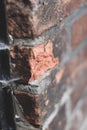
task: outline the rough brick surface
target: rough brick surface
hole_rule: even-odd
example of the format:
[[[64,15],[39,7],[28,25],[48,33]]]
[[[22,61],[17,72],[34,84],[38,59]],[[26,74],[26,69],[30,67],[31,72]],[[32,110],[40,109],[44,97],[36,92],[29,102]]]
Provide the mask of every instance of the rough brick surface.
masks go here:
[[[24,113],[25,116],[27,120],[31,123],[35,125],[42,125],[53,111],[55,107],[54,108],[55,104],[57,104],[61,100],[62,96],[66,89],[65,84],[65,79],[66,79],[63,75],[63,74],[61,75],[61,71],[59,71],[59,76],[60,74],[61,76],[60,81],[56,82],[55,73],[56,75],[57,70],[55,69],[53,70],[52,71],[52,72],[45,74],[45,77],[41,79],[34,81],[30,82],[29,85],[19,85],[19,86],[14,93],[23,109]],[[26,106],[27,103],[27,108]],[[57,74],[58,76],[58,73]]]
[[[87,28],[86,24],[87,18],[87,0],[43,0],[25,0],[27,1],[22,0],[16,1],[18,0],[7,0],[7,9],[9,29],[9,33],[14,37],[14,41],[10,48],[9,47],[11,62],[11,78],[19,77],[20,80],[16,82],[16,87],[13,92],[18,102],[19,108],[21,109],[22,115],[24,120],[21,119],[20,123],[16,122],[18,124],[22,126],[23,129],[30,130],[30,129],[35,130],[35,129],[40,130],[85,130],[87,122],[87,109],[86,111],[87,105],[87,73]],[[20,124],[24,123],[25,119],[26,121],[26,128]]]
[[[14,93],[23,109],[25,118],[32,124],[38,126],[42,125],[53,111],[55,107],[54,106],[60,102],[64,94],[64,93],[68,88],[73,87],[74,83],[82,78],[83,76],[86,72],[86,65],[84,64],[87,56],[86,49],[87,48],[86,44],[82,44],[84,45],[80,47],[80,49],[81,50],[77,49],[77,52],[79,53],[74,52],[76,53],[74,59],[73,56],[74,53],[72,53],[70,60],[69,58],[70,63],[69,64],[66,60],[67,65],[66,65],[60,69],[58,69],[59,65],[59,63],[56,67],[52,68],[51,69],[51,70],[46,72],[36,80],[33,80],[26,85],[23,84],[25,83],[19,85],[19,84],[17,85],[18,87]],[[65,55],[61,56],[61,54],[65,52],[66,54],[65,48],[64,50],[61,46],[57,46],[59,42],[57,42],[57,38],[56,36],[56,40],[54,39],[57,43],[53,44],[54,46],[52,47],[56,47],[55,50],[58,49],[60,50],[60,53],[56,52],[55,55],[55,56],[59,57],[59,61],[63,64],[62,65],[64,64],[61,59],[62,57],[67,58],[67,55]],[[58,40],[61,41],[62,41],[60,36],[58,36],[59,39]],[[23,57],[25,57],[25,55],[22,51]],[[82,50],[81,49],[84,50],[79,54],[80,53],[78,52]],[[19,63],[22,65],[20,62],[19,58],[18,57]],[[18,54],[16,51],[17,56],[20,51],[18,51]],[[65,40],[66,42],[66,38],[64,38],[63,41]],[[26,109],[26,104],[28,104],[27,107]],[[64,44],[65,46],[66,49],[66,44]],[[19,48],[21,48],[20,45]],[[25,52],[27,52],[26,49]],[[79,70],[82,69],[82,71]],[[85,78],[84,80],[82,80],[84,82]],[[26,46],[25,49],[27,48]],[[60,32],[59,34],[61,34]],[[66,34],[65,32],[64,34]],[[68,43],[67,44],[68,46]],[[26,59],[27,61],[27,58]],[[73,71],[74,70],[76,71]],[[30,104],[32,105],[29,105]],[[33,115],[35,116],[32,116]]]
[[[44,72],[49,71],[47,70],[52,70],[54,67],[59,65],[63,58],[66,54],[66,50],[69,44],[68,45],[67,38],[67,32],[65,28],[63,27],[58,31],[59,26],[57,26],[47,32],[43,36],[45,40],[42,42],[38,42],[40,43],[33,46],[24,45],[20,46],[12,46],[12,48],[10,50],[11,59],[12,67],[12,76],[15,77],[21,77],[23,82],[28,83],[30,81],[38,79],[40,76],[44,74]],[[63,38],[62,40],[62,36],[63,34]],[[54,33],[55,30],[55,35]]]
[[[17,48],[19,47],[14,47],[10,52],[13,63],[13,65],[12,63],[14,71],[17,70],[18,70],[19,74],[20,75],[22,76],[23,74],[23,76],[26,81],[27,82],[38,79],[40,76],[44,74],[44,72],[45,72],[53,68],[59,64],[58,58],[55,58],[53,54],[53,50],[51,41],[46,42],[48,43],[44,43],[40,45],[33,47],[23,47]],[[25,65],[25,70],[24,68]]]
[[[23,109],[25,118],[32,124],[38,126],[43,125],[47,118],[49,118],[49,117],[54,110],[55,107],[54,106],[60,102],[64,93],[67,89],[72,87],[73,89],[73,91],[71,95],[71,106],[74,110],[74,108],[81,97],[82,96],[87,83],[86,79],[87,75],[87,64],[86,60],[87,54],[87,50],[86,52],[87,45],[85,45],[82,50],[82,51],[75,55],[77,56],[70,58],[71,59],[66,65],[66,66],[59,71],[57,73],[57,69],[55,68],[47,73],[45,73],[42,77],[35,81],[29,82],[29,85],[18,85],[18,87],[14,93]],[[50,126],[49,125],[49,129],[52,129],[56,127],[60,129],[62,129],[61,128],[65,130],[65,116],[61,118],[61,112],[58,117],[57,115],[56,115],[54,120]],[[78,117],[78,127],[79,129],[79,117],[78,112],[76,113],[74,117],[72,123],[73,124],[75,117],[75,123]],[[84,113],[83,116],[81,119],[82,122],[84,118]],[[83,109],[85,109],[85,107],[80,108]],[[84,75],[86,77],[83,79]],[[75,130],[77,127],[77,126],[75,126]],[[60,111],[62,111],[61,109],[60,107]],[[58,120],[58,124],[57,126],[57,122]],[[27,108],[26,106],[27,103]],[[82,109],[81,111],[83,111]],[[74,70],[76,71],[73,71]],[[80,82],[77,82],[78,81]]]
[[[40,35],[44,30],[46,30],[56,24],[59,23],[67,16],[76,9],[78,9],[76,8],[82,4],[80,3],[84,4],[84,1],[87,1],[85,0],[79,0],[81,1],[75,0],[72,3],[72,0],[44,0],[36,1],[28,0],[26,1],[22,0],[16,1],[18,0],[7,0],[7,10],[9,21],[8,20],[9,26],[9,32],[12,36],[20,38],[25,37],[32,37]]]
[[[15,91],[16,96],[19,102],[23,109],[25,118],[29,121],[29,123],[33,124],[34,125],[38,125],[36,126],[40,125],[41,119],[40,118],[40,114],[41,112],[39,106],[40,108],[39,102],[40,104],[39,96],[37,95],[32,95],[32,94],[21,91]],[[27,103],[27,108],[26,106]]]
[[[19,85],[15,92],[14,93],[17,98],[23,109],[24,113],[25,116],[28,121],[35,125],[42,125],[53,111],[55,107],[54,106],[60,102],[64,93],[67,89],[73,87],[71,88],[75,89],[75,93],[74,90],[71,97],[72,97],[71,103],[73,104],[81,97],[78,95],[81,95],[82,89],[85,88],[86,83],[86,78],[82,79],[84,77],[82,76],[87,76],[87,69],[86,60],[87,54],[86,50],[87,46],[85,44],[85,46],[80,53],[72,58],[62,69],[58,70],[58,67],[57,67],[50,71],[44,73],[44,75],[40,78],[35,81],[29,82],[29,85]],[[26,107],[26,104],[31,104],[31,103],[33,104]],[[79,83],[76,82],[79,81]],[[33,119],[31,118],[34,117]],[[78,92],[79,90],[79,94]],[[35,116],[32,116],[33,115]]]

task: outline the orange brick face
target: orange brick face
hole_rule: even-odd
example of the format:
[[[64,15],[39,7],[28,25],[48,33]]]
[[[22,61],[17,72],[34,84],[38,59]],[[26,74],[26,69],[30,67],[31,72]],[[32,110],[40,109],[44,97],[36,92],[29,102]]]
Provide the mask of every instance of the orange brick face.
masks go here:
[[[34,55],[30,57],[29,61],[31,68],[31,77],[29,81],[35,80],[36,79],[42,75],[48,70],[52,69],[53,68],[59,64],[58,62],[59,62],[57,58],[54,58],[53,53],[52,44],[50,40],[49,42],[45,44],[39,45],[37,47],[33,47],[32,50],[32,54]]]
[[[38,78],[44,74],[44,72],[45,72],[53,68],[59,64],[59,59],[54,57],[53,52],[52,44],[51,41],[46,42],[48,43],[44,43],[40,45],[38,45],[34,47],[19,47],[21,48],[16,47],[12,48],[10,52],[11,58],[16,60],[15,61],[15,62],[12,63],[13,69],[13,70],[18,71],[19,75],[24,77],[24,78],[27,82],[38,79]],[[25,70],[24,68],[25,66]]]

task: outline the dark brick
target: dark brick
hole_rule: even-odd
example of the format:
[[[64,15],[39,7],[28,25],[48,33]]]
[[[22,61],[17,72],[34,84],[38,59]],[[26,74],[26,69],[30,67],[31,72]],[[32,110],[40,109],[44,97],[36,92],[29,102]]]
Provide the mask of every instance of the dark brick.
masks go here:
[[[75,10],[82,4],[83,4],[87,3],[87,1],[85,0],[73,0],[73,3],[72,0],[54,0],[43,0],[37,1],[27,0],[26,2],[23,0],[22,1],[20,0],[19,1],[15,0],[7,0],[7,12],[8,16],[9,32],[12,36],[20,38],[25,37],[32,37],[40,35],[42,32],[53,26],[57,23],[59,23],[68,15]]]
[[[36,126],[41,125],[38,123],[42,122],[40,120],[40,114],[41,112],[39,106],[39,101],[40,103],[39,96],[37,95],[33,95],[29,93],[27,93],[24,91],[25,92],[21,91],[15,91],[16,95],[17,98],[19,102],[23,109],[25,118],[29,121],[29,123],[33,124],[34,125],[38,125]]]
[[[18,85],[17,89],[14,91],[14,95],[16,96],[18,100],[20,105],[22,106],[24,113],[25,118],[32,124],[35,125],[42,125],[53,111],[55,107],[54,108],[55,104],[59,104],[58,103],[61,99],[66,89],[65,82],[66,77],[63,76],[63,74],[61,75],[61,71],[59,73],[59,77],[60,75],[62,76],[59,79],[57,83],[55,76],[55,75],[57,71],[55,68],[54,70],[51,71],[53,72],[48,73],[47,71],[47,75],[45,72],[45,77],[41,79],[34,81],[30,82],[29,85]],[[26,106],[27,104],[27,108]]]

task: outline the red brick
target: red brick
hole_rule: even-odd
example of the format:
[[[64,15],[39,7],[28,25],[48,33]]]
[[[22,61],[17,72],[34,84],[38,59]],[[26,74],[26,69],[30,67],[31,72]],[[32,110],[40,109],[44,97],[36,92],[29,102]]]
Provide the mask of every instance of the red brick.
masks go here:
[[[59,59],[54,57],[53,52],[52,44],[51,41],[46,42],[48,43],[43,43],[40,45],[39,45],[32,47],[22,47],[24,46],[20,47],[15,47],[10,50],[10,54],[12,59],[15,59],[15,62],[13,62],[12,67],[14,71],[15,71],[15,70],[19,72],[18,76],[19,74],[19,76],[23,76],[23,77],[26,82],[31,82],[29,81],[35,80],[39,78],[41,76],[47,71],[51,69],[52,69],[59,64]]]
[[[11,62],[12,74],[11,72],[12,77],[21,77],[23,82],[27,82],[26,83],[32,80],[36,80],[37,79],[45,73],[43,72],[47,72],[48,70],[52,70],[54,67],[59,65],[66,53],[67,48],[69,44],[68,44],[67,40],[68,41],[66,28],[64,28],[64,26],[59,29],[61,30],[57,30],[60,28],[57,26],[49,30],[41,37],[44,37],[45,39],[43,43],[39,42],[37,45],[31,46],[25,45],[27,46],[21,45],[23,46],[13,46],[10,51],[11,58]]]
[[[84,3],[84,0],[79,0],[81,1],[75,0],[73,0],[73,3],[72,0],[54,0],[47,0],[37,1],[27,0],[26,2],[24,1],[18,0],[20,1],[14,0],[7,0],[7,12],[8,16],[9,32],[12,36],[21,38],[24,37],[32,37],[40,35],[43,32],[49,28],[55,25],[56,24],[61,22],[65,17],[78,8],[78,6]]]
[[[58,72],[58,71],[54,65],[54,67],[50,69],[50,71],[44,73],[42,77],[41,76],[37,79],[32,81],[32,82],[27,82],[29,81],[30,71],[29,66],[29,62],[27,62],[29,59],[29,49],[27,48],[38,48],[38,45],[37,45],[32,47],[26,46],[13,46],[13,49],[11,63],[12,65],[13,63],[12,72],[13,77],[22,77],[22,81],[23,85],[19,84],[16,90],[15,92],[14,90],[15,96],[16,96],[18,100],[20,105],[21,105],[24,112],[24,115],[29,122],[35,125],[42,125],[43,123],[49,116],[54,109],[54,105],[59,102],[59,101],[62,97],[66,89],[65,84],[65,79],[67,78],[62,75],[60,70],[59,75]],[[51,49],[51,51],[50,55],[56,57],[53,59],[58,59],[58,63],[57,68],[59,65],[66,53],[66,42],[68,46],[67,39],[67,34],[65,29],[63,28],[59,29],[61,30],[59,32],[58,29],[59,27],[57,26],[48,31],[45,35],[42,35],[45,37],[45,41],[47,41],[42,44],[40,42],[39,46],[41,46],[45,45],[49,40],[52,44],[53,53]],[[57,81],[55,75],[56,77],[56,73],[61,77],[59,79],[57,76],[58,82]],[[39,100],[36,100],[35,95],[37,95]],[[29,104],[32,102],[34,102],[33,103],[30,108]],[[41,91],[39,93],[38,87]],[[32,118],[32,116],[34,113],[34,118]],[[27,106],[27,112],[26,109],[26,104]],[[27,86],[25,85],[24,85],[26,82]],[[63,40],[62,37],[62,33],[63,35]],[[41,52],[41,48],[39,51]],[[14,67],[17,66],[17,68]],[[41,66],[40,69],[42,69]],[[36,54],[35,51],[34,53]],[[27,81],[25,80],[28,79]],[[15,55],[16,53],[16,57]],[[18,83],[20,83],[19,81]],[[29,85],[27,84],[29,83]],[[31,89],[30,87],[31,85]],[[32,109],[30,109],[31,107]],[[24,97],[26,98],[23,98]],[[36,105],[37,104],[39,105]],[[29,114],[30,113],[32,114]]]
[[[72,87],[72,84],[75,80],[76,82],[80,80],[80,83],[75,86],[74,85],[74,89],[76,86],[77,90],[75,88],[76,94],[74,92],[72,97],[77,97],[74,95],[78,94],[76,95],[81,94],[82,90],[83,89],[85,88],[85,84],[83,85],[84,82],[86,78],[87,72],[87,70],[86,59],[87,55],[86,46],[84,50],[75,57],[74,58],[70,64],[69,63],[66,70],[66,67],[60,71],[59,70],[59,74],[58,74],[56,69],[52,70],[52,72],[48,75],[45,78],[45,79],[40,80],[40,84],[37,84],[40,86],[36,86],[36,88],[40,87],[41,90],[42,91],[35,96],[35,94],[33,91],[30,95],[31,91],[28,91],[28,87],[27,86],[27,90],[25,85],[20,86],[19,88],[19,85],[17,89],[14,93],[23,109],[25,117],[26,117],[28,121],[35,125],[42,125],[46,120],[52,112],[54,109],[54,105],[60,101],[65,91],[67,86]],[[27,112],[26,110],[26,104],[29,104],[30,100],[34,102],[33,103],[31,106],[32,108],[30,111],[30,104],[29,106],[27,105]],[[31,117],[32,115],[28,114],[30,113],[33,113],[34,115],[34,121]],[[56,81],[56,74],[59,75],[59,80],[57,80]],[[64,125],[59,125],[62,123],[57,123],[59,124],[58,128],[64,127],[62,126]],[[45,83],[45,87],[43,90],[43,81]],[[35,82],[33,86],[32,84],[32,89],[34,88],[35,90]],[[48,85],[47,81],[50,81],[50,84]],[[51,126],[52,128],[56,126],[56,125]],[[84,75],[85,77],[84,79],[82,79]],[[24,96],[22,95],[25,95],[25,98],[23,98]],[[56,120],[58,116],[54,119]],[[52,124],[55,124],[55,120],[54,123]],[[38,98],[38,99],[36,98],[37,96]],[[30,112],[28,113],[28,110]],[[60,119],[61,121],[60,117],[58,120]],[[62,71],[62,76],[61,74]],[[79,89],[79,94],[78,92]],[[75,72],[74,70],[75,68]],[[69,70],[69,74],[68,72]],[[80,87],[81,85],[81,89]],[[77,98],[76,100],[78,100]],[[58,76],[57,78],[58,79]]]
[[[72,29],[71,27],[72,31],[71,30],[72,33],[72,49],[75,49],[80,43],[81,42],[84,40],[85,37],[86,39],[87,35],[87,12],[85,12],[85,14],[81,16],[80,15],[80,19],[79,17],[72,25]],[[77,15],[77,17],[78,17],[78,16]]]

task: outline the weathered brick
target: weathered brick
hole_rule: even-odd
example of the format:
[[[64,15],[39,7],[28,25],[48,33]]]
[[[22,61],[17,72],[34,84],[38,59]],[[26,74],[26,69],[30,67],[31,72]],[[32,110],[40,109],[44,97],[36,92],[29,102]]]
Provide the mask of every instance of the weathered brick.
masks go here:
[[[19,86],[14,89],[14,95],[17,99],[22,109],[23,114],[25,119],[32,125],[37,129],[41,129],[45,123],[49,124],[47,130],[64,130],[66,125],[65,106],[59,108],[60,110],[55,116],[53,120],[52,119],[50,125],[48,120],[51,115],[54,111],[56,107],[56,105],[60,104],[62,98],[67,89],[70,89],[71,86],[73,91],[71,94],[71,108],[75,110],[77,104],[81,99],[81,105],[76,113],[72,113],[71,116],[74,115],[74,117],[71,121],[71,128],[69,129],[75,130],[79,130],[81,122],[84,120],[87,111],[86,110],[87,103],[85,98],[86,92],[86,88],[87,80],[86,82],[87,72],[87,60],[86,62],[87,54],[87,44],[82,50],[80,45],[80,51],[77,47],[77,52],[82,51],[77,54],[75,49],[75,54],[70,52],[70,43],[71,41],[72,50],[76,48],[87,36],[86,19],[87,21],[87,12],[85,7],[80,7],[78,11],[74,12],[74,15],[70,15],[70,19],[66,19],[65,24],[61,24],[59,27],[59,23],[66,17],[76,10],[78,6],[87,2],[86,0],[72,1],[70,0],[60,0],[51,1],[53,0],[43,1],[32,1],[32,0],[25,2],[26,1],[7,0],[7,8],[9,20],[9,32],[13,37],[17,38],[21,38],[20,41],[25,40],[25,43],[21,44],[14,41],[14,44],[10,50],[11,58],[11,67],[12,65],[11,71],[12,77],[19,77],[22,79],[17,82],[16,86]],[[38,36],[41,35],[40,37],[33,39],[26,43],[26,39],[22,39],[25,37],[29,37],[33,38]],[[68,25],[67,21],[71,21]],[[65,66],[59,66],[63,64]],[[39,38],[42,40],[40,42]],[[51,14],[54,12],[54,15]],[[66,59],[69,58],[69,61]],[[55,26],[53,25],[58,24]],[[49,30],[46,29],[50,28]],[[46,32],[43,31],[47,30]],[[67,64],[64,63],[67,62]],[[84,93],[85,90],[85,95]],[[83,100],[82,98],[83,95]]]
[[[81,14],[80,19],[77,15],[78,19],[76,19],[72,24],[71,31],[72,39],[71,37],[72,42],[71,40],[72,44],[72,49],[75,49],[84,39],[85,38],[87,37],[87,23],[86,25],[87,17],[87,11],[83,14]]]
[[[38,44],[37,44],[33,46],[24,45],[20,46],[19,45],[15,46],[11,46],[13,47],[10,49],[11,60],[12,72],[12,77],[21,77],[23,82],[27,83],[28,82],[32,80],[36,80],[37,79],[47,71],[52,69],[56,66],[58,66],[63,59],[63,58],[66,54],[68,45],[69,45],[67,41],[68,41],[66,28],[64,28],[64,26],[59,29],[61,30],[57,30],[60,28],[57,26],[55,27],[44,34],[42,37],[45,39],[42,44],[39,40]],[[55,30],[55,34],[54,32]],[[62,36],[63,34],[63,38]]]
[[[9,32],[12,36],[20,38],[25,37],[32,37],[40,35],[43,31],[48,29],[49,28],[53,26],[57,23],[59,23],[68,15],[72,13],[76,8],[82,4],[83,4],[87,3],[87,1],[85,0],[73,0],[73,3],[72,0],[46,0],[34,1],[30,0],[24,1],[18,0],[20,1],[14,0],[7,0],[7,12],[8,16]]]
[[[44,122],[54,109],[54,105],[59,102],[59,99],[61,99],[63,94],[64,93],[66,88],[65,89],[64,81],[65,83],[65,78],[62,79],[63,75],[64,71],[64,69],[62,70],[63,72],[57,70],[56,67],[58,68],[59,64],[62,60],[66,53],[66,49],[68,45],[67,40],[67,33],[65,28],[63,27],[62,26],[58,32],[59,27],[57,26],[47,32],[43,35],[44,39],[45,39],[43,43],[40,43],[33,46],[14,46],[10,51],[11,55],[12,73],[12,77],[20,77],[22,81],[17,83],[24,83],[22,84],[24,85],[17,85],[19,86],[17,90],[16,92],[15,90],[15,95],[23,108],[25,117],[26,117],[29,122],[35,125],[40,125]],[[36,72],[35,76],[40,70],[42,74],[39,73],[40,74],[39,77],[35,78],[30,82],[31,74],[31,70],[32,66],[29,62],[30,58],[29,55],[34,56],[33,62],[37,62],[35,60],[35,56],[37,56],[38,52],[39,52],[41,58],[41,54],[42,56],[42,60],[38,62],[42,63],[41,67],[37,64],[38,65],[37,68],[40,69]],[[32,99],[33,104],[32,103],[31,107],[27,105],[27,112],[26,109],[26,103],[27,101],[29,105]],[[38,100],[34,100],[37,98],[35,98],[36,94],[38,96]],[[48,68],[44,70],[42,67],[44,64],[45,66],[43,67]],[[31,54],[31,52],[29,48],[31,48],[32,52]],[[23,84],[30,84],[26,86]],[[31,111],[29,115],[28,110]],[[33,63],[33,65],[35,64],[36,66],[36,63]],[[63,40],[62,37],[62,33],[63,35]],[[40,49],[37,48],[41,47],[40,48]],[[45,57],[47,57],[48,54],[48,58]],[[38,57],[37,60],[39,60]],[[25,97],[27,98],[23,98],[23,97]],[[59,83],[59,88],[58,86]],[[36,115],[34,116],[31,115]],[[31,118],[34,117],[33,119]],[[43,56],[44,54],[44,58]]]
[[[38,126],[43,124],[52,112],[53,112],[55,104],[59,104],[58,103],[61,99],[66,89],[65,84],[66,84],[65,81],[66,78],[65,78],[62,73],[62,76],[61,73],[61,71],[59,71],[59,76],[60,74],[61,76],[60,81],[57,82],[55,76],[57,71],[58,70],[54,69],[52,71],[48,73],[49,72],[45,73],[45,77],[35,81],[29,82],[29,85],[18,85],[17,89],[14,91],[14,95],[16,96],[18,100],[20,105],[21,105],[24,112],[24,115],[25,117],[31,124],[36,125]],[[27,108],[26,106],[27,103]]]
[[[15,48],[10,51],[11,57],[13,60],[16,59],[16,62],[13,62],[13,66],[14,70],[18,70],[20,75],[22,76],[23,74],[24,79],[27,82],[38,79],[40,76],[44,74],[44,72],[45,72],[53,68],[59,64],[58,58],[55,58],[53,54],[53,50],[51,41],[46,42],[48,43],[44,43],[40,45],[33,47],[23,47],[23,46],[19,48],[20,47],[13,47]],[[24,68],[24,65],[28,67]]]
[[[85,44],[85,46],[81,54],[77,54],[79,55],[73,60],[74,59],[69,59],[72,60],[69,64],[67,62],[67,65],[65,67],[60,69],[60,72],[58,69],[59,66],[55,67],[50,70],[46,72],[41,76],[37,79],[32,81],[32,82],[25,83],[28,85],[24,85],[23,86],[24,82],[22,82],[23,84],[17,84],[18,88],[17,86],[16,92],[15,90],[14,93],[23,109],[25,118],[32,124],[35,125],[39,125],[43,124],[46,119],[47,119],[54,109],[55,104],[59,103],[63,95],[66,90],[66,88],[71,87],[73,82],[76,81],[81,78],[83,74],[80,74],[83,72],[78,73],[79,69],[78,68],[81,63],[83,63],[87,56],[86,49],[87,48]],[[67,42],[66,35],[66,30],[62,29],[57,33],[57,29],[55,26],[55,33],[53,36],[54,31],[51,30],[48,37],[44,40],[50,41],[49,40],[52,42],[53,46],[53,53],[56,58],[59,58],[58,61],[62,63],[62,60],[65,55],[66,57],[66,48],[68,45],[68,41],[66,47],[66,40]],[[20,54],[20,56],[26,57],[26,61],[27,61],[27,57],[23,52],[21,53]],[[30,102],[34,102],[33,103],[31,106],[31,107],[27,105],[27,110],[26,108],[26,104],[30,104]],[[25,52],[27,52],[26,49],[27,48],[26,46],[22,46],[25,50]],[[18,54],[20,52],[21,51],[15,52],[17,56]],[[18,60],[21,65],[22,65],[19,59],[21,58],[19,58],[15,60]],[[61,34],[64,34],[63,39],[61,35]],[[20,51],[21,46],[20,47],[19,45],[19,49]],[[34,115],[34,118],[32,118],[32,115]],[[17,73],[17,70],[13,71],[15,72],[16,71]],[[16,58],[18,56],[14,57]],[[24,51],[24,49],[22,50],[23,51]],[[77,70],[74,69],[76,68]],[[29,110],[29,114],[28,112]],[[56,51],[57,50],[59,51]],[[27,54],[28,56],[28,53]],[[77,77],[78,76],[80,77]],[[26,98],[23,98],[24,97]],[[37,97],[39,98],[36,98]],[[34,101],[31,101],[32,100]]]
[[[80,80],[80,82],[83,81],[82,83],[84,82],[85,78],[82,81],[83,76],[86,75],[86,71],[87,67],[86,67],[87,65],[85,64],[86,62],[87,53],[86,48],[87,50],[87,45],[84,45],[81,51],[82,52],[78,52],[78,56],[76,53],[77,56],[71,58],[69,62],[63,67],[65,68],[61,68],[59,72],[58,67],[58,66],[53,68],[52,70],[46,72],[36,80],[34,80],[30,82],[26,85],[21,84],[17,84],[18,87],[17,88],[14,92],[14,93],[23,109],[25,118],[32,124],[35,125],[39,125],[43,124],[52,112],[54,109],[55,104],[59,103],[63,95],[66,90],[66,88],[73,87],[74,83],[78,83],[76,82]],[[32,105],[27,105],[27,109],[26,107],[26,104],[31,104],[32,102]],[[61,54],[60,55],[60,60],[58,61],[61,61]],[[61,49],[62,51],[62,48]],[[32,116],[33,115],[35,116]],[[33,117],[35,118],[32,118]]]

